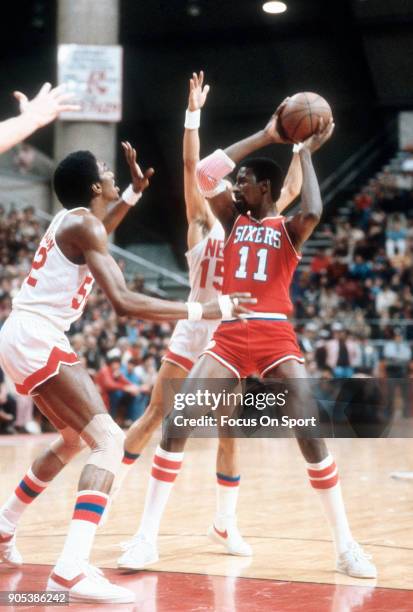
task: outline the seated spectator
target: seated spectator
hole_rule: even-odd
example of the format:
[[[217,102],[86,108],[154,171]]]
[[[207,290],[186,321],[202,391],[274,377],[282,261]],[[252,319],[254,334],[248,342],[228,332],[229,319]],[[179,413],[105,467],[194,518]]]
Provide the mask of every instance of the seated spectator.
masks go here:
[[[349,337],[347,331],[343,329],[342,324],[336,323],[332,325],[333,334],[333,338],[326,343],[326,364],[333,371],[335,378],[352,378],[356,365],[359,361],[359,347],[357,343]]]
[[[118,398],[126,409],[126,418],[123,425],[125,427],[130,427],[131,424],[142,416],[149,402],[148,392],[149,394],[153,388],[146,384],[144,378],[140,374],[140,369],[139,362],[132,358],[126,363],[121,366],[121,372],[130,383],[137,387],[138,393],[134,396],[130,394],[124,394]]]
[[[397,293],[392,290],[388,285],[384,285],[381,290],[377,291],[375,303],[375,308],[379,316],[382,317],[387,316],[389,310],[391,306],[395,305],[397,298]]]
[[[394,338],[385,344],[383,352],[383,357],[385,362],[386,374],[388,378],[388,402],[389,400],[388,410],[391,417],[394,413],[396,389],[400,389],[403,416],[406,418],[412,416],[412,409],[409,402],[409,390],[408,381],[409,367],[412,356],[412,352],[408,344],[404,340],[400,328],[395,328],[394,333]]]
[[[354,263],[350,265],[349,270],[352,277],[361,280],[365,280],[372,275],[372,264],[364,260],[364,258],[360,255],[355,255]]]
[[[118,409],[121,399],[128,398],[126,399],[134,398],[139,394],[139,387],[135,384],[130,382],[121,371],[121,363],[120,354],[109,354],[107,360],[107,364],[100,369],[96,374],[95,381],[99,389],[106,406],[114,419],[116,418]]]
[[[393,257],[397,254],[400,255],[404,255],[406,251],[407,230],[401,219],[400,215],[394,215],[388,222],[386,232],[386,251],[387,257],[391,259]]]
[[[314,256],[311,262],[311,269],[312,275],[319,276],[326,272],[331,262],[331,253],[329,250],[325,251],[319,249]]]
[[[354,363],[357,373],[372,376],[378,376],[378,372],[379,356],[377,351],[370,341],[368,335],[359,334],[358,337],[360,350],[359,351],[358,359],[356,359]]]

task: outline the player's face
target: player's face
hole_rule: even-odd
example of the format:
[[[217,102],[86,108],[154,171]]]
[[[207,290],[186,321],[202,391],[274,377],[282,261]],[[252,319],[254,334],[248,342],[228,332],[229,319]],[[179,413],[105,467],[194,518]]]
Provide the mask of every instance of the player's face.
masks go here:
[[[238,172],[236,182],[233,188],[234,201],[237,207],[240,211],[254,210],[262,204],[263,198],[263,194],[260,186],[257,182],[254,172],[249,168],[245,167],[241,167]]]
[[[109,169],[105,162],[98,161],[98,167],[101,185],[102,185],[102,197],[109,202],[119,199],[119,187],[115,183],[114,173]]]

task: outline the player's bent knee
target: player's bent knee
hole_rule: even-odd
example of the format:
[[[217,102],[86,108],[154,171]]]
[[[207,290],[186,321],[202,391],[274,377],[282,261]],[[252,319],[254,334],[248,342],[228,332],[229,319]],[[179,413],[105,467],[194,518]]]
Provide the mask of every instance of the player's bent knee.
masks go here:
[[[62,463],[64,465],[68,464],[86,445],[78,433],[69,427],[60,430],[60,435],[50,446],[50,451],[54,453]]]
[[[125,435],[124,433],[108,414],[99,414],[94,416],[87,426],[82,430],[81,435],[92,451],[87,461],[87,465],[92,465],[116,474],[123,459]]]

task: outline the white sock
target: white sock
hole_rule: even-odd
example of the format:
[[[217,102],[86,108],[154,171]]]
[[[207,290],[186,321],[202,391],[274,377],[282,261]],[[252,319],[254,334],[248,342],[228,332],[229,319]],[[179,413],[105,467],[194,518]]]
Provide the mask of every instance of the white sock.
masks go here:
[[[37,497],[41,493],[44,491],[51,481],[47,482],[41,480],[35,476],[31,468],[28,471],[17,487],[14,492],[0,509],[0,515],[4,516],[12,525],[16,526],[22,514]]]
[[[353,539],[348,522],[345,509],[336,465],[331,455],[328,455],[325,459],[318,463],[307,463],[307,469],[310,480],[310,484],[316,489],[322,504],[333,535],[335,545],[337,554],[341,554],[347,550],[350,543]]]
[[[236,510],[239,490],[240,476],[227,476],[221,473],[217,473],[216,513],[214,521],[214,526],[220,530],[225,530],[229,525],[235,521],[236,517]]]
[[[74,512],[72,519],[62,552],[56,566],[56,573],[69,580],[75,577],[79,572],[76,561],[88,561],[94,538],[97,526],[100,520],[109,496],[99,491],[90,490],[78,491]]]
[[[167,502],[175,480],[181,468],[184,453],[169,452],[164,450],[158,445],[154,456],[152,470],[146,495],[144,510],[139,529],[138,534],[143,536],[149,541],[155,543],[159,532],[160,524]]]

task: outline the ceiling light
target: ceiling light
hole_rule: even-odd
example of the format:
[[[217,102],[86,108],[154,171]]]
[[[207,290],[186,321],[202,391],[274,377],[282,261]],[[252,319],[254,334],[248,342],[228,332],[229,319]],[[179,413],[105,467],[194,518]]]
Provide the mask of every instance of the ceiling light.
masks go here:
[[[263,7],[264,12],[272,14],[277,14],[285,12],[287,10],[287,6],[284,2],[274,1],[269,1],[264,3],[262,9]]]

